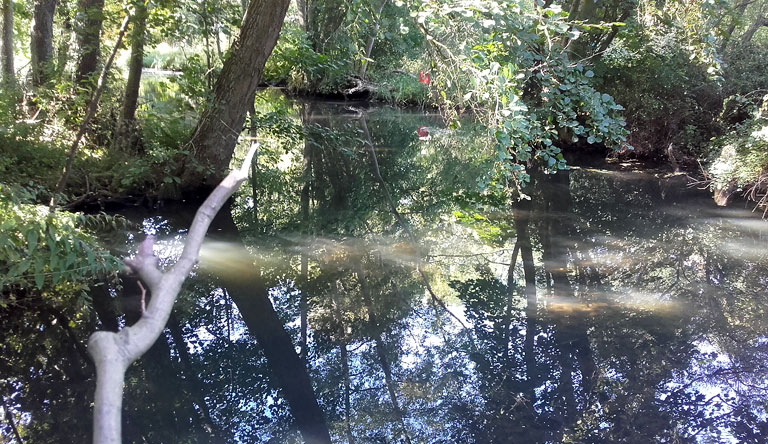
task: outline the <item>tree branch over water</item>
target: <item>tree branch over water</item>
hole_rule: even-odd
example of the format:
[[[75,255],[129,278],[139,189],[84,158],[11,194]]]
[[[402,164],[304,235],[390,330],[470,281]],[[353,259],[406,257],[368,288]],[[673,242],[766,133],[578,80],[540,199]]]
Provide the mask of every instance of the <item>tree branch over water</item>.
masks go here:
[[[200,249],[206,233],[214,217],[229,198],[247,178],[251,160],[258,146],[254,143],[239,169],[230,172],[214,190],[199,208],[192,223],[181,255],[173,267],[164,272],[159,269],[157,259],[153,252],[154,239],[150,237],[143,241],[135,258],[124,260],[128,267],[147,285],[152,297],[137,323],[118,332],[98,331],[90,336],[88,349],[96,364],[97,378],[94,411],[94,444],[115,444],[121,442],[121,418],[124,375],[128,367],[148,350],[160,335],[168,320],[176,298],[184,281],[197,261]]]

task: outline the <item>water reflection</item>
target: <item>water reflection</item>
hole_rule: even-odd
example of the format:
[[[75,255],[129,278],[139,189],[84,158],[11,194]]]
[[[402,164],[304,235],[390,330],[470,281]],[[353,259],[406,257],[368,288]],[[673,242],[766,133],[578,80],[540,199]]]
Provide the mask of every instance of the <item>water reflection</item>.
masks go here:
[[[504,190],[477,186],[492,164],[482,138],[467,124],[458,130],[446,130],[436,116],[385,109],[345,109],[343,105],[297,103],[289,110],[306,138],[263,145],[253,183],[215,223],[212,239],[206,243],[194,280],[188,283],[164,338],[132,369],[126,384],[126,442],[298,442],[313,436],[321,443],[325,426],[334,442],[489,443],[582,442],[764,442],[768,439],[766,305],[768,293],[767,225],[746,211],[718,209],[696,190],[671,190],[654,175],[596,168],[534,176],[527,202],[512,202]],[[85,437],[89,418],[61,412],[87,409],[92,377],[73,343],[59,342],[61,323],[5,310],[1,327],[14,341],[5,341],[1,372],[9,387],[5,397],[23,425],[28,442],[61,442],[63,435]],[[172,243],[182,238],[187,215],[168,207],[166,217],[145,219],[144,227]],[[81,343],[91,330],[104,323],[101,314],[70,314],[88,320],[73,324],[73,334]],[[35,350],[20,346],[21,342],[45,345]],[[420,127],[429,127],[430,138],[419,137]]]

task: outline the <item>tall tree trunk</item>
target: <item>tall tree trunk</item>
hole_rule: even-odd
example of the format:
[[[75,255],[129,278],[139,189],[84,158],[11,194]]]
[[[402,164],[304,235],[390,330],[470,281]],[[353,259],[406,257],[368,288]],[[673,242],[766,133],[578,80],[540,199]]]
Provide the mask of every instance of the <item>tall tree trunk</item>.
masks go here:
[[[14,22],[13,11],[13,0],[3,0],[2,7],[3,20],[2,23],[2,48],[0,51],[2,78],[4,85],[15,85],[16,83],[14,64],[13,27]]]
[[[523,266],[525,282],[526,308],[526,331],[524,343],[524,358],[526,366],[526,381],[531,405],[536,403],[535,390],[537,382],[537,369],[534,351],[535,339],[537,332],[537,317],[538,313],[537,294],[535,275],[535,266],[533,258],[533,252],[529,227],[531,206],[529,201],[522,201],[515,207],[514,220]]]
[[[509,345],[511,337],[512,312],[515,304],[514,300],[516,285],[514,273],[521,246],[521,242],[519,236],[514,245],[513,251],[508,269],[507,284],[507,298],[505,310],[504,325],[504,329],[505,359],[508,364],[512,364],[512,358]]]
[[[742,36],[741,39],[742,44],[748,43],[753,39],[754,35],[760,28],[764,26],[768,26],[768,16],[759,15]]]
[[[207,92],[211,90],[213,86],[213,72],[210,41],[211,37],[211,27],[208,22],[209,15],[207,1],[203,0],[200,4],[200,16],[202,23],[202,28],[203,38],[205,45],[206,72],[205,76],[206,80]]]
[[[69,150],[67,160],[50,201],[49,207],[51,212],[56,211],[57,201],[60,194],[64,191],[75,160],[76,155],[79,149],[79,145],[86,133],[91,120],[95,116],[100,98],[106,86],[107,76],[128,26],[131,16],[126,15],[119,31],[115,45],[103,67],[96,85],[96,89],[92,93],[87,109],[74,140]]]
[[[52,38],[53,40],[53,24],[54,16],[57,0],[35,0],[34,4],[32,29],[30,46],[32,82],[33,86],[40,86],[44,84],[49,80],[52,69],[53,51]]]
[[[340,346],[340,356],[344,381],[344,412],[345,430],[347,437],[347,444],[354,444],[355,442],[352,432],[351,425],[351,383],[350,376],[349,359],[346,340]]]
[[[115,138],[115,146],[125,151],[133,151],[132,148],[136,146],[137,137],[136,130],[135,114],[137,109],[143,66],[144,48],[146,40],[146,23],[148,14],[147,5],[143,0],[137,0],[135,4],[135,8],[131,38],[131,54],[129,64],[129,69],[123,104],[117,127]]]
[[[722,41],[719,48],[719,52],[722,54],[727,48],[729,42],[737,25],[744,15],[748,6],[754,0],[742,0],[735,8],[735,14],[731,16],[731,19],[728,27],[723,36]]]
[[[80,54],[76,70],[75,77],[76,81],[80,83],[91,80],[94,75],[97,71],[100,52],[100,39],[102,27],[103,17],[104,0],[78,0],[78,15],[80,19],[77,24],[76,29],[78,43]]]
[[[327,444],[331,442],[329,429],[323,412],[319,405],[308,373],[303,360],[297,354],[291,339],[278,316],[269,298],[268,290],[261,279],[259,269],[256,266],[250,276],[223,276],[222,282],[238,308],[250,333],[257,341],[265,355],[275,384],[280,390],[281,395],[285,398],[304,440],[308,444]],[[228,241],[241,242],[237,229],[230,212],[225,209],[217,220],[221,233],[228,236]]]
[[[309,15],[309,9],[308,0],[296,0],[297,7],[299,16],[299,24],[301,28],[305,33],[309,33],[310,30],[309,25],[310,20]]]
[[[57,3],[57,9],[56,14],[61,20],[58,32],[59,32],[58,45],[55,51],[55,63],[51,61],[51,65],[54,66],[52,77],[61,78],[65,71],[71,56],[71,51],[77,44],[72,41],[73,32],[72,19],[72,15],[70,11],[70,4],[67,2]],[[77,32],[75,32],[75,39],[77,36]]]
[[[348,339],[344,322],[343,316],[339,308],[333,292],[331,292],[330,297],[332,305],[334,319],[338,326],[340,358],[342,367],[342,376],[344,380],[344,390],[343,394],[344,400],[344,416],[345,430],[347,437],[347,444],[354,444],[354,438],[352,434],[351,423],[351,386],[349,362],[349,354],[347,349]],[[337,287],[341,289],[341,284],[337,280]]]
[[[244,19],[240,34],[232,46],[230,55],[225,62],[214,89],[214,100],[204,111],[189,143],[196,168],[191,162],[186,164],[182,176],[182,187],[188,191],[209,188],[221,178],[228,167],[245,120],[247,111],[251,109],[257,87],[261,79],[265,63],[277,41],[290,0],[252,0]],[[207,178],[199,166],[212,169],[212,175]]]
[[[378,34],[378,31],[380,27],[381,17],[384,7],[388,0],[381,0],[376,12],[376,16],[374,17],[375,23],[368,40],[366,47],[365,56],[365,60],[363,60],[359,73],[359,77],[364,80],[366,75],[367,68],[370,63],[373,48],[375,40]]]

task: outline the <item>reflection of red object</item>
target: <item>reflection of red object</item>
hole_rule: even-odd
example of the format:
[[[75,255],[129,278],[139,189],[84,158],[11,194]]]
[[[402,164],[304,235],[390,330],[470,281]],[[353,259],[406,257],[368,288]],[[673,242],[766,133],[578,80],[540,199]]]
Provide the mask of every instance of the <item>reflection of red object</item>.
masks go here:
[[[422,71],[420,71],[419,74],[419,82],[423,84],[430,84],[430,74]]]
[[[419,127],[418,126],[417,133],[418,137],[420,138],[427,137],[429,136],[429,132],[427,127],[423,126]]]

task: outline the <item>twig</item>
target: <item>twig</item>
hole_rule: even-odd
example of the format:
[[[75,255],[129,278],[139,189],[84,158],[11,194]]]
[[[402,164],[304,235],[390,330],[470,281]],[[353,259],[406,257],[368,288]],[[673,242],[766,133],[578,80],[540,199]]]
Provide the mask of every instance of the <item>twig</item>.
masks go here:
[[[92,94],[86,113],[81,123],[75,138],[70,147],[67,160],[59,180],[52,195],[49,206],[49,212],[52,213],[56,211],[57,201],[57,197],[63,192],[67,182],[77,153],[81,142],[84,137],[90,123],[97,111],[98,103],[107,83],[107,75],[114,61],[116,54],[119,49],[131,18],[131,14],[127,12],[120,28],[116,42],[98,78],[97,87]]]

